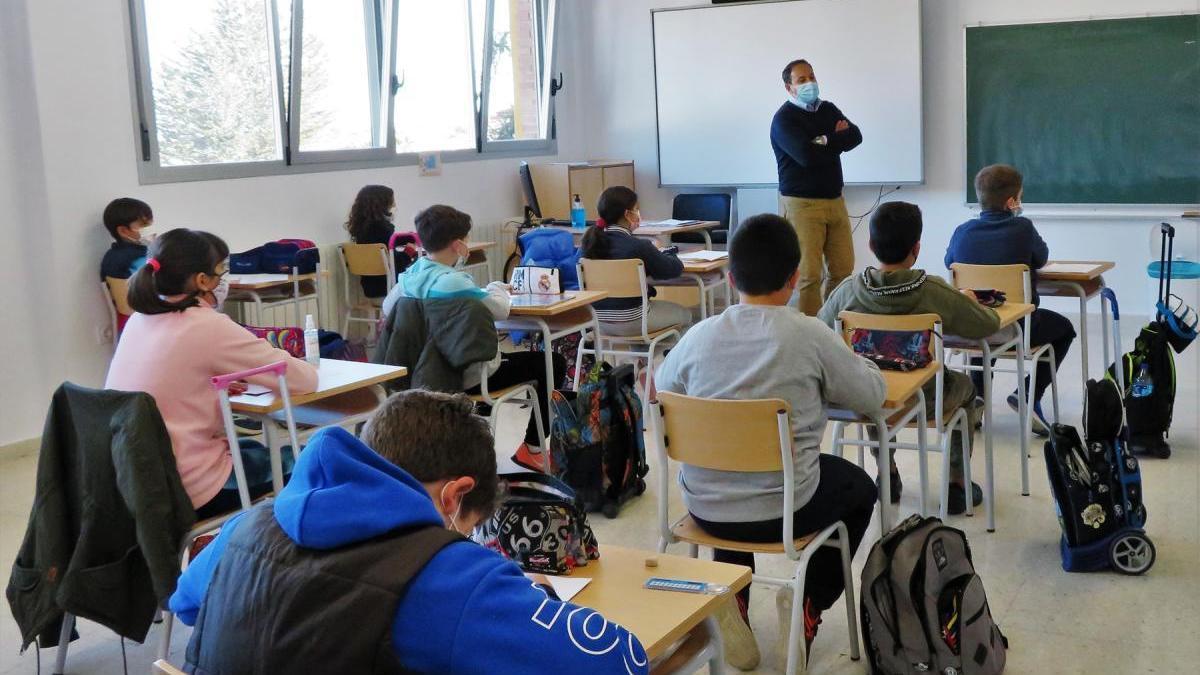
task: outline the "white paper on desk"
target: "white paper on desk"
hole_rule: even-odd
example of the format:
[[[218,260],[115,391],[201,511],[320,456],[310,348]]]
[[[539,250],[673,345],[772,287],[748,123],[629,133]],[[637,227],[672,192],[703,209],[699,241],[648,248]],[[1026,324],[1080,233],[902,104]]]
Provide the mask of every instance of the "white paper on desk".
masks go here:
[[[679,254],[677,257],[681,260],[688,261],[711,262],[725,259],[729,256],[727,251],[706,250],[697,250]]]
[[[243,275],[231,275],[229,278],[229,284],[249,284],[270,283],[283,282],[288,281],[290,277],[285,274],[247,274]]]
[[[586,587],[592,579],[584,577],[570,577],[547,575],[542,575],[548,581],[550,586],[561,601],[568,602]],[[533,579],[533,575],[526,573],[527,578]]]
[[[640,224],[647,226],[675,226],[694,223],[698,221],[691,220],[664,219],[666,220],[654,221],[644,221]]]
[[[1059,263],[1055,262],[1047,264],[1037,271],[1041,273],[1078,274],[1085,274],[1090,272],[1098,266],[1090,263]]]

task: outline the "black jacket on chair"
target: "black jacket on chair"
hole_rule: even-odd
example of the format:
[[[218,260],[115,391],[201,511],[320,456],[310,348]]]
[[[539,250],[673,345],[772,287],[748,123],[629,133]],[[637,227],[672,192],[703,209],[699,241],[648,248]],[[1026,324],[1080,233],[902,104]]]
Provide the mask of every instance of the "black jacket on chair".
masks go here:
[[[180,544],[195,520],[195,513],[178,475],[169,435],[152,397],[144,393],[93,390],[66,383],[56,391],[45,423],[36,476],[36,495],[27,529],[5,593],[22,637],[23,649],[36,639],[43,648],[57,645],[64,612],[95,621],[132,640],[143,642],[156,613],[174,591],[180,571]]]
[[[499,350],[494,320],[490,311],[481,301],[467,298],[421,300],[402,296],[385,319],[373,362],[404,366],[408,369],[408,376],[393,381],[389,388],[395,390],[419,388],[460,394],[464,388],[464,373],[468,366],[492,360]]]

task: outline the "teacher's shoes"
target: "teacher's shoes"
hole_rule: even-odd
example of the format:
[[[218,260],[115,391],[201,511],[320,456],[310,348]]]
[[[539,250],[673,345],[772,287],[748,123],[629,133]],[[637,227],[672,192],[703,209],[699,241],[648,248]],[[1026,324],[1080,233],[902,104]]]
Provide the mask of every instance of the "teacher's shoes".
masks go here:
[[[735,668],[745,671],[756,669],[760,661],[760,654],[757,643],[748,623],[748,610],[741,597],[735,595],[733,601],[722,604],[716,616],[724,647],[726,663]]]

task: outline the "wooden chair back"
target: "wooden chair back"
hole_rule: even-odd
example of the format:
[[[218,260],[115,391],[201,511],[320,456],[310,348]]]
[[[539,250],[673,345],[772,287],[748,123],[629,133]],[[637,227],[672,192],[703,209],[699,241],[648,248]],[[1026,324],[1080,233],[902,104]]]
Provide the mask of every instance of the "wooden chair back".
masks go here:
[[[838,314],[841,330],[841,335],[849,346],[852,333],[855,329],[901,331],[915,331],[932,330],[940,321],[940,317],[933,313],[910,315],[883,315],[863,313],[843,310]]]
[[[638,259],[603,260],[582,258],[579,262],[579,276],[581,288],[585,290],[607,291],[610,298],[647,298],[644,264]]]
[[[106,277],[105,282],[114,307],[118,313],[128,316],[134,313],[133,309],[129,305],[128,298],[129,280],[110,277]]]
[[[786,443],[789,456],[791,433],[787,420],[788,404],[782,399],[724,400],[699,398],[667,392],[658,392],[666,450],[669,457],[688,465],[715,470],[742,472],[781,471],[784,450],[780,443]]]
[[[184,671],[182,671],[163,659],[158,659],[152,665],[152,675],[185,675]]]
[[[391,267],[388,262],[389,254],[387,247],[383,244],[361,244],[345,243],[340,245],[341,254],[348,273],[355,276],[391,276]]]
[[[1022,303],[1029,303],[1029,267],[1023,264],[997,265],[978,265],[959,263],[951,264],[952,284],[959,289],[996,289],[1005,292],[1007,302]]]

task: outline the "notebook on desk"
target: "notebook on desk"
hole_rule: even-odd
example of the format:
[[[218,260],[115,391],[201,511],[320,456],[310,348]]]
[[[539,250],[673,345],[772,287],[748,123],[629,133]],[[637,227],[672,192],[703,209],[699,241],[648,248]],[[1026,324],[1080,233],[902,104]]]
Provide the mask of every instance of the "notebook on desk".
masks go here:
[[[704,250],[697,250],[679,254],[678,258],[683,261],[706,262],[711,262],[721,260],[728,258],[728,251]]]
[[[644,221],[640,224],[644,226],[661,227],[669,227],[694,224],[700,222],[696,220],[688,220],[666,219],[665,220],[653,221]]]

